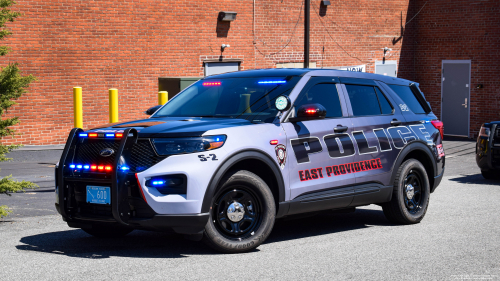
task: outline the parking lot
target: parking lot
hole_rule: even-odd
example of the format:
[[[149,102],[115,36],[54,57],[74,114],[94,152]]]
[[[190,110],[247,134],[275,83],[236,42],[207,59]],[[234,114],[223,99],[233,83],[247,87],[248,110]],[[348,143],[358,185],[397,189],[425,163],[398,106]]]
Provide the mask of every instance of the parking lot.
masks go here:
[[[490,181],[483,179],[476,165],[474,155],[474,141],[450,140],[444,144],[447,157],[445,176],[439,187],[431,196],[429,210],[420,224],[402,226],[390,224],[385,218],[380,207],[374,205],[358,208],[356,212],[343,214],[330,211],[307,217],[294,217],[278,220],[268,240],[256,250],[247,254],[226,255],[215,252],[200,242],[189,241],[176,234],[135,231],[121,239],[96,239],[79,230],[68,228],[54,209],[53,167],[62,150],[26,150],[13,152],[14,162],[0,164],[0,177],[11,174],[16,178],[34,181],[40,186],[38,190],[15,194],[11,197],[0,195],[0,205],[8,204],[13,210],[12,215],[0,221],[0,280],[83,280],[126,279],[143,280],[170,279],[237,280],[260,279],[297,280],[303,279],[366,280],[396,279],[401,280],[500,280],[500,219],[498,213],[498,203],[500,199],[500,181]]]

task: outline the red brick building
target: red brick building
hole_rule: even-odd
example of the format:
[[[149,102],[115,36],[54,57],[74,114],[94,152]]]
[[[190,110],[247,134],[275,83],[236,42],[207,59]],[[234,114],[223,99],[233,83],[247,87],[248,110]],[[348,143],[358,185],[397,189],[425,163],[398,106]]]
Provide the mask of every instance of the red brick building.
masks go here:
[[[81,86],[83,90],[84,129],[108,123],[108,88],[119,88],[119,121],[143,118],[145,109],[156,104],[159,77],[204,77],[206,66],[217,61],[238,63],[240,70],[294,66],[299,66],[303,61],[303,25],[304,13],[303,0],[211,0],[197,1],[175,0],[122,1],[40,0],[18,0],[14,8],[24,14],[16,22],[8,24],[13,34],[1,43],[12,48],[12,53],[0,59],[0,65],[17,62],[25,74],[33,74],[39,79],[9,112],[8,116],[20,116],[21,124],[15,127],[21,135],[13,139],[4,139],[4,143],[19,143],[33,145],[64,143],[67,134],[73,126],[72,99],[72,87]],[[500,118],[500,16],[500,2],[496,0],[444,0],[436,1],[414,0],[357,0],[349,1],[331,0],[331,6],[321,5],[321,0],[311,0],[311,61],[313,66],[320,67],[364,66],[366,72],[383,72],[383,65],[397,64],[397,76],[418,82],[439,118],[446,103],[441,104],[444,62],[459,60],[470,65],[468,110],[468,136],[475,136],[482,122]],[[220,11],[237,11],[236,21],[228,22],[218,21]],[[221,52],[221,44],[231,45]],[[444,120],[446,133],[447,122],[464,122]],[[385,46],[393,50],[384,53]]]

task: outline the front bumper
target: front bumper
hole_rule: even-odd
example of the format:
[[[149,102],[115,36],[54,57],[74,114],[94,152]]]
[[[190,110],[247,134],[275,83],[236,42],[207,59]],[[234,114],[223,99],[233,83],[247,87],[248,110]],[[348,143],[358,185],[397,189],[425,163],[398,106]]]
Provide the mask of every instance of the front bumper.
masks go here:
[[[208,221],[209,217],[209,213],[204,213],[200,214],[165,215],[157,214],[150,218],[140,219],[130,219],[126,226],[135,229],[155,231],[164,232],[169,231],[173,231],[180,234],[198,234],[203,231]],[[78,228],[92,228],[93,225],[111,225],[124,226],[112,218],[81,217],[77,216],[76,217],[66,218],[62,219],[67,222],[69,227]],[[56,202],[55,207],[60,214],[60,206]]]

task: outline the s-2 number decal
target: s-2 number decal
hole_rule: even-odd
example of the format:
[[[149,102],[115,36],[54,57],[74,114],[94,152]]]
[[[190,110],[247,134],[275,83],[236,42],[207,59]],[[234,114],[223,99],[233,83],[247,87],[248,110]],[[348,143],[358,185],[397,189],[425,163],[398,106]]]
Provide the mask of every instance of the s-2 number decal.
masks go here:
[[[217,161],[220,159],[217,159],[215,154],[209,154],[208,156],[202,155],[198,155],[198,156],[200,159],[200,161],[204,162],[208,160],[209,159],[211,159],[213,161]]]

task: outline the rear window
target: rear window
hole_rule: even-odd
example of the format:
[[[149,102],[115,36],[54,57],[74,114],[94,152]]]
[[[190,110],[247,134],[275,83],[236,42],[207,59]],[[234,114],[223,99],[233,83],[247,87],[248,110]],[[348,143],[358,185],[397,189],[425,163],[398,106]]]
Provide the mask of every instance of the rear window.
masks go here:
[[[409,86],[392,85],[388,85],[405,103],[411,110],[414,113],[420,114],[424,114],[426,113],[423,107],[420,103],[415,95],[412,91]]]

